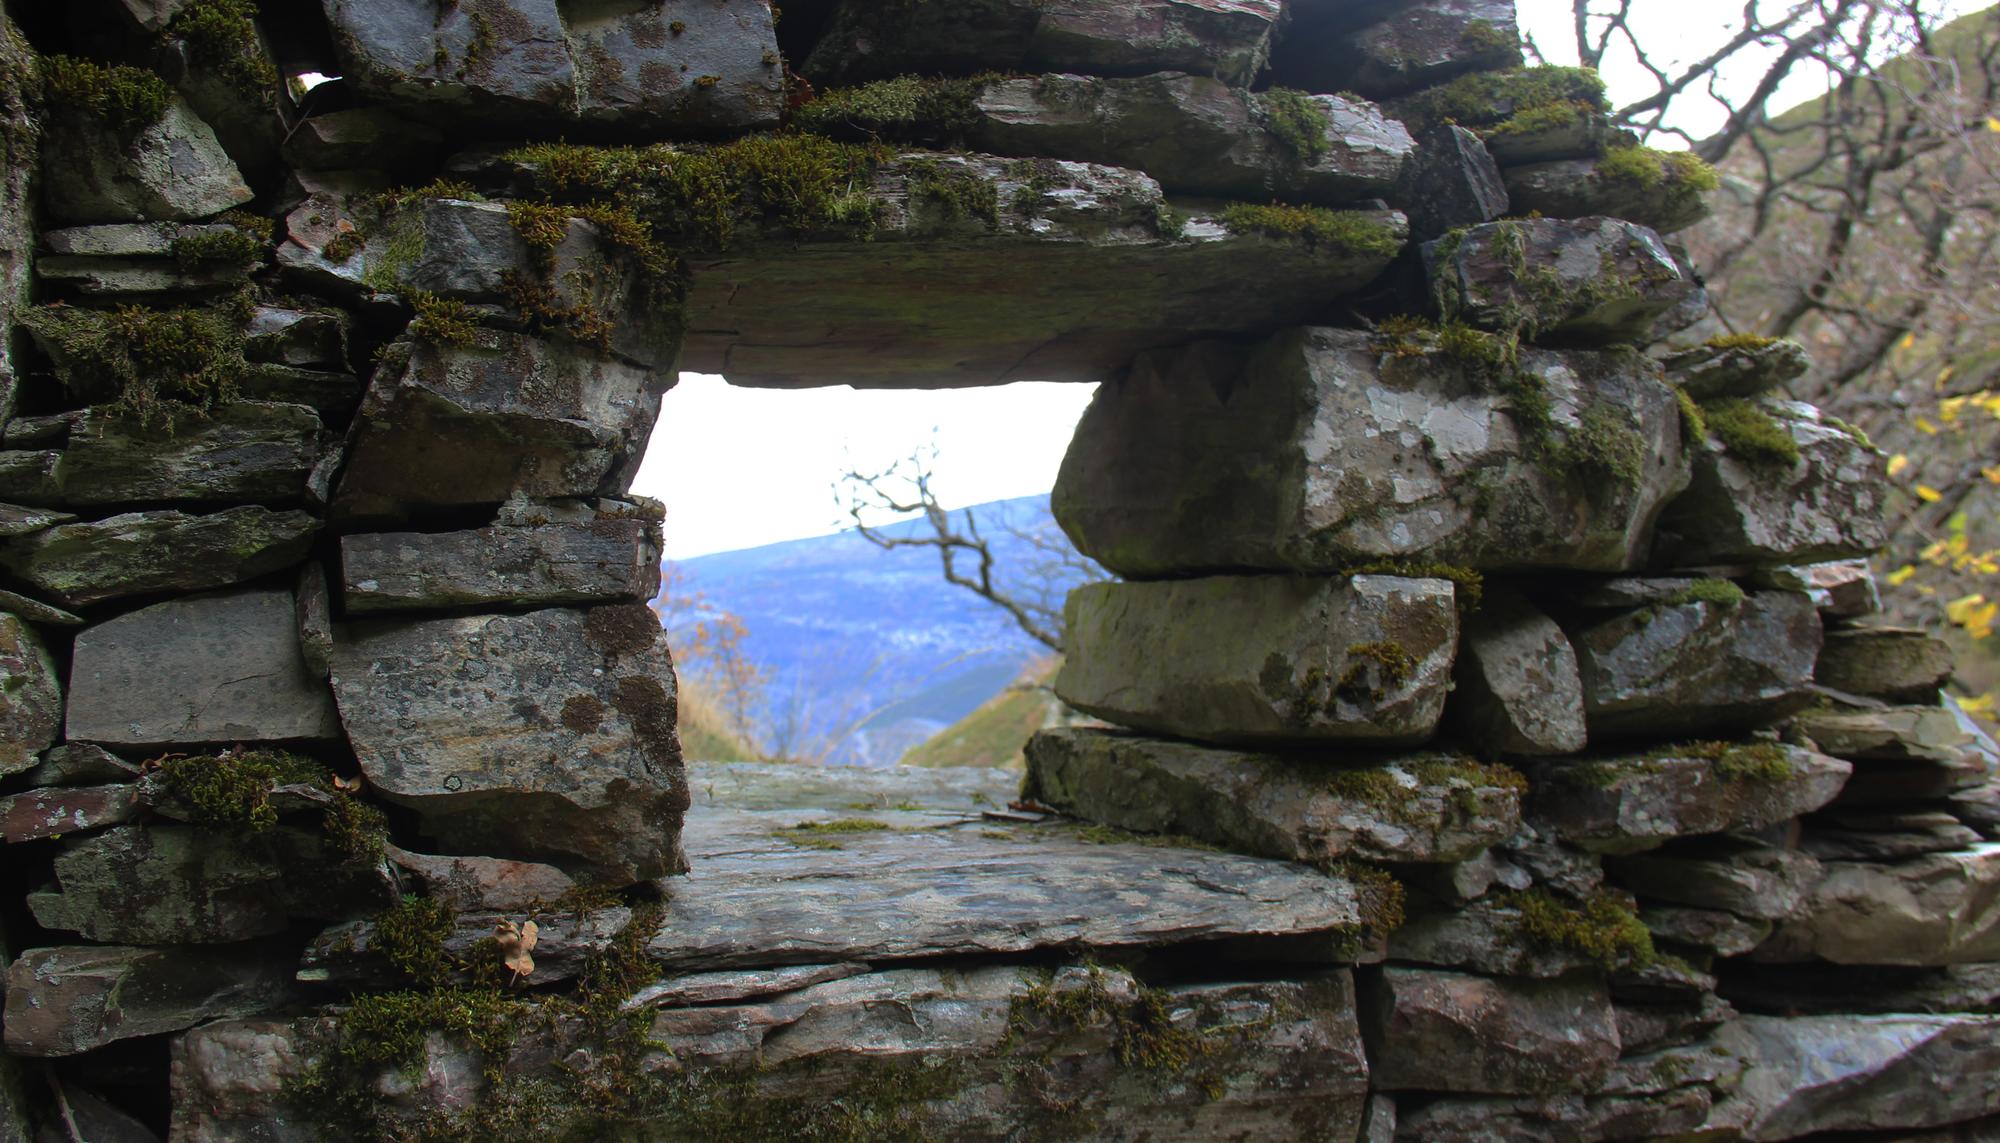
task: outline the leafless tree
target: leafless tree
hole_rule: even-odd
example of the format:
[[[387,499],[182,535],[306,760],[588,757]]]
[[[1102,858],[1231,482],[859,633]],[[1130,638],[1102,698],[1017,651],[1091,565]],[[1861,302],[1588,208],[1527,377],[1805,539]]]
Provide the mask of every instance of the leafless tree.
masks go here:
[[[835,498],[862,536],[884,550],[928,548],[937,551],[945,580],[971,592],[1005,612],[1022,631],[1054,652],[1063,650],[1062,605],[1068,588],[1079,582],[1105,578],[1102,569],[1076,552],[1059,530],[1004,526],[1002,531],[1018,545],[1012,565],[1003,570],[993,540],[972,509],[949,509],[939,500],[935,487],[936,445],[922,446],[886,469],[878,471],[848,470],[835,485]],[[923,526],[907,535],[893,534],[870,522],[885,514],[920,517]]]

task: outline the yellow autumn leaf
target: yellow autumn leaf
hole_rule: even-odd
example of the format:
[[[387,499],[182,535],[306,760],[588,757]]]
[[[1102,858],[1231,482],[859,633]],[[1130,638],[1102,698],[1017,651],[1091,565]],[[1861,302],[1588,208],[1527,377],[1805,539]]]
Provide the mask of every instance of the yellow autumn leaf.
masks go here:
[[[1989,117],[1987,121],[1987,126],[1990,131],[2000,133],[2000,117]]]
[[[1900,348],[1906,350],[1914,347],[1916,340],[1914,333],[1907,333],[1900,343]]]
[[[1958,706],[1968,713],[1992,719],[1996,712],[1996,693],[1990,693],[1958,699]]]
[[[1897,454],[1889,460],[1887,468],[1887,475],[1893,478],[1907,470],[1910,464],[1910,458],[1905,454]]]
[[[1957,625],[1963,625],[1980,609],[1988,605],[1986,597],[1981,593],[1973,593],[1952,601],[1946,605],[1946,615],[1949,621]]]
[[[1915,492],[1919,499],[1927,503],[1934,503],[1942,500],[1942,493],[1936,489],[1924,484],[1917,484],[1915,488]]]
[[[1914,425],[1919,431],[1928,435],[1936,435],[1939,431],[1938,426],[1927,418],[1920,416],[1915,418]]]
[[[1886,582],[1891,586],[1902,586],[1915,576],[1917,569],[1914,565],[1907,564],[1886,575]]]

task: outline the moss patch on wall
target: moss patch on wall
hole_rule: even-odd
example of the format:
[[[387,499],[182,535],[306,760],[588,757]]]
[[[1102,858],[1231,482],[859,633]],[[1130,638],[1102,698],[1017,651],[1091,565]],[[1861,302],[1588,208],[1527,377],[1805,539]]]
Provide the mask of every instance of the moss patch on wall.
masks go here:
[[[1709,432],[1731,456],[1753,467],[1768,469],[1790,469],[1802,459],[1799,446],[1788,431],[1770,413],[1749,400],[1740,398],[1726,398],[1704,403],[1701,408]]]
[[[1405,100],[1396,107],[1414,131],[1448,122],[1494,135],[1525,135],[1572,126],[1606,109],[1604,82],[1594,70],[1574,67],[1542,66],[1468,75]]]
[[[166,420],[182,412],[207,410],[235,398],[244,368],[244,329],[253,303],[246,293],[211,306],[151,308],[129,304],[106,311],[53,303],[32,308],[21,319],[37,337],[55,346],[65,377],[80,377],[92,384],[108,382],[117,388],[116,407],[147,422]]]
[[[1598,892],[1574,908],[1543,889],[1533,889],[1513,895],[1507,902],[1520,911],[1520,932],[1534,944],[1553,950],[1577,954],[1609,972],[1642,968],[1658,959],[1650,933],[1626,900],[1612,892]]]
[[[277,71],[261,46],[255,23],[257,9],[253,0],[191,0],[171,21],[166,34],[186,41],[192,61],[202,69],[219,75],[254,103],[269,103],[280,83]]]
[[[173,98],[173,90],[165,80],[148,70],[126,65],[106,64],[68,55],[44,56],[40,62],[45,110],[56,115],[85,115],[113,130],[130,136],[160,121]]]
[[[1391,226],[1366,213],[1336,211],[1318,207],[1237,203],[1226,206],[1219,216],[1223,225],[1233,233],[1296,242],[1311,249],[1346,255],[1389,258],[1394,256],[1402,249],[1402,240]]]

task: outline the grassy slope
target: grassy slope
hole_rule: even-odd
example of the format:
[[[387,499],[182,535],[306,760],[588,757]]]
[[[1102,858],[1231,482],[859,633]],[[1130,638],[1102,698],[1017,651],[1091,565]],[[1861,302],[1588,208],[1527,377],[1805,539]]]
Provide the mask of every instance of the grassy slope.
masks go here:
[[[759,753],[731,730],[714,698],[697,678],[683,674],[679,680],[679,729],[684,756],[690,760],[707,761],[754,761],[760,758]]]
[[[1060,665],[1060,658],[1050,657],[1031,664],[1009,687],[980,706],[973,713],[906,753],[901,764],[934,768],[965,766],[1023,768],[1023,749],[1029,737],[1047,724],[1055,700],[1046,688]]]

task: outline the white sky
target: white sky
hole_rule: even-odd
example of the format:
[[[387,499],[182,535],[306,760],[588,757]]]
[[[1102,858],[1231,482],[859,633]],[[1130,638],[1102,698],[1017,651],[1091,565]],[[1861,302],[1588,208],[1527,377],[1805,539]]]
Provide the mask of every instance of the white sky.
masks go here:
[[[831,491],[837,477],[851,467],[877,471],[935,440],[934,488],[945,503],[956,506],[1047,492],[1094,385],[1019,384],[996,388],[928,391],[738,389],[711,375],[685,374],[667,396],[634,490],[666,502],[665,555],[677,559],[839,531],[846,524]],[[1657,57],[1702,57],[1732,28],[1742,0],[1639,0],[1632,29]],[[1553,62],[1575,62],[1569,0],[1519,0],[1520,22]],[[1613,57],[1604,66],[1614,105],[1650,94],[1645,74],[1627,59]],[[1774,103],[1780,108],[1809,98],[1825,87],[1823,77],[1796,75]],[[1925,8],[1950,18],[1988,7],[1993,0],[1932,0]],[[1699,137],[1723,122],[1718,105],[1682,122]],[[1723,78],[1741,84],[1756,82],[1758,63],[1748,59],[1741,72]]]

